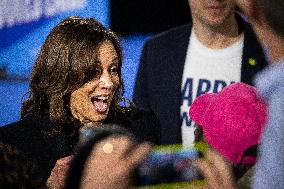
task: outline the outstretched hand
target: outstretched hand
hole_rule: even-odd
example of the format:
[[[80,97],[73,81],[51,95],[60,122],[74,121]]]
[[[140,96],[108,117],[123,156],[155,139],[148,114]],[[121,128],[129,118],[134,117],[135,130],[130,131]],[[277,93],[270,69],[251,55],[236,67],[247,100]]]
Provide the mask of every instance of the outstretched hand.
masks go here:
[[[209,149],[204,155],[203,159],[194,160],[193,162],[193,166],[197,167],[201,172],[205,178],[206,182],[206,184],[203,188],[214,189],[236,189],[236,185],[233,174],[232,167],[229,162],[228,162],[215,151],[211,149]]]

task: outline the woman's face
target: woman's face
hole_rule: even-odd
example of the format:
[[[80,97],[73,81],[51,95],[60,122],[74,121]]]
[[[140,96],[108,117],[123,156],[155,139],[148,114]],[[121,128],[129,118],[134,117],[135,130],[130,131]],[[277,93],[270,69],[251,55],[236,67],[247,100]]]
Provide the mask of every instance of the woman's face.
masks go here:
[[[100,46],[98,50],[98,60],[97,73],[95,77],[90,81],[84,84],[83,86],[71,93],[70,103],[70,107],[72,115],[83,123],[92,122],[102,121],[106,118],[114,95],[120,83],[120,80],[118,72],[119,70],[118,60],[118,56],[113,45],[110,41],[104,41]]]

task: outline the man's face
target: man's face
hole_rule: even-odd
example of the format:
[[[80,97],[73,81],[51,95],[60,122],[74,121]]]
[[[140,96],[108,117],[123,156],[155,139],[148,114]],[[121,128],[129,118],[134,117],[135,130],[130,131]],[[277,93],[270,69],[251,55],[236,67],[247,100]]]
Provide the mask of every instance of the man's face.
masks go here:
[[[233,0],[188,0],[191,11],[192,17],[195,21],[206,25],[211,27],[215,27],[222,26],[234,13],[235,5],[235,1]]]
[[[118,71],[119,71],[118,58],[117,54],[111,42],[107,41],[102,43],[98,51],[98,60],[97,73],[92,80],[86,83],[81,87],[73,92],[70,99],[70,106],[72,115],[79,120],[84,123],[91,122],[103,121],[107,116],[113,97],[120,83]]]

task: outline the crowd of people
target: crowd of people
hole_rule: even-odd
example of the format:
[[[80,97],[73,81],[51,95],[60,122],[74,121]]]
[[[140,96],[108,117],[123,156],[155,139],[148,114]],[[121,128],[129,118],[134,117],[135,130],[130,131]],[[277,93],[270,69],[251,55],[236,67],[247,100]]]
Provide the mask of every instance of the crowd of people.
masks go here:
[[[0,127],[0,158],[1,162],[0,181],[0,188],[128,188],[137,187],[136,169],[152,150],[154,145],[181,144],[185,147],[193,147],[201,142],[209,145],[199,158],[191,159],[189,165],[197,168],[205,182],[197,185],[183,185],[183,188],[204,188],[217,189],[255,188],[253,189],[282,188],[284,184],[284,162],[282,157],[284,146],[283,134],[284,112],[284,16],[284,2],[280,0],[207,0],[202,1],[188,0],[192,17],[192,22],[154,36],[145,43],[135,86],[133,102],[123,97],[124,88],[121,72],[122,62],[122,52],[117,35],[92,18],[69,17],[60,22],[48,35],[38,55],[33,68],[30,84],[30,96],[22,105],[20,121]]]

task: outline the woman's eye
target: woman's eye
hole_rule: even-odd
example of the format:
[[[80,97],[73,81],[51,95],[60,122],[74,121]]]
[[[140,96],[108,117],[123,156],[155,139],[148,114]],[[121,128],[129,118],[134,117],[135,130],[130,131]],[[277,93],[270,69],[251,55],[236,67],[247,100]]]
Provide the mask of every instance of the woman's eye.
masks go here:
[[[110,68],[111,75],[112,74],[118,74],[118,67],[116,66],[114,66]]]

